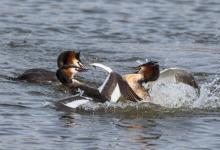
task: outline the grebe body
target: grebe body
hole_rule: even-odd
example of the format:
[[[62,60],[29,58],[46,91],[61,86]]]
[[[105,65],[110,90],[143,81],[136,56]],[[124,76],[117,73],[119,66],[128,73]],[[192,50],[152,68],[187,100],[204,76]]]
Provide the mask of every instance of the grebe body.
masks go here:
[[[35,68],[27,70],[16,78],[14,79],[19,80],[30,82],[33,83],[44,83],[57,82],[59,81],[56,76],[56,72],[45,69],[39,68]],[[58,68],[63,66],[66,65],[74,65],[79,67],[83,67],[83,66],[80,59],[80,53],[77,53],[73,51],[64,51],[58,56],[57,60],[57,64]]]

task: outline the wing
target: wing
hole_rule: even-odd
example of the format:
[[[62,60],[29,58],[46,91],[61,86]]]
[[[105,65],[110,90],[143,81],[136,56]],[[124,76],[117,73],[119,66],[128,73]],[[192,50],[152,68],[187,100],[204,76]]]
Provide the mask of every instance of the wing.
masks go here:
[[[110,68],[109,67],[99,63],[93,63],[92,66],[99,67],[103,69],[109,73],[108,77],[106,78],[104,82],[99,88],[100,93],[106,98],[110,100],[112,102],[117,102],[121,96],[128,100],[133,101],[137,101],[141,100],[134,92],[127,83],[128,82],[124,81],[121,75],[115,72]]]
[[[102,87],[102,91],[100,91],[101,94],[112,102],[116,102],[118,101],[120,97],[122,97],[128,100],[136,102],[137,101],[141,100],[134,92],[131,88],[127,83],[127,82],[123,80],[122,76],[115,72],[111,72],[107,78],[107,79]]]
[[[72,84],[66,84],[66,87],[67,85],[70,89],[70,90],[74,92],[75,91],[78,89],[82,90],[84,94],[85,95],[93,99],[93,101],[98,102],[103,102],[107,101],[106,97],[101,94],[98,89],[97,89],[93,87],[91,87],[83,83],[79,82],[74,82],[74,84],[70,83]]]
[[[120,83],[119,86],[121,93],[122,97],[123,97],[128,100],[135,102],[140,101],[141,99],[132,89],[128,84],[126,81],[125,82],[121,76],[118,76],[118,82]]]

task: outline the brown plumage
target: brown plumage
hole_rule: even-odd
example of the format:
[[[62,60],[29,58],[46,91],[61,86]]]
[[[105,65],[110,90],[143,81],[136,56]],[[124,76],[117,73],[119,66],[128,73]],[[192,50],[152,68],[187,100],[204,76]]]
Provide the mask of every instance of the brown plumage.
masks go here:
[[[154,81],[158,79],[160,73],[159,70],[159,66],[157,62],[154,62],[150,61],[150,62],[143,64],[135,68],[138,69],[136,70],[138,71],[132,74],[127,74],[123,76],[123,78],[128,84],[134,92],[135,93],[142,99],[147,99],[145,98],[149,97],[148,91],[143,87],[142,83],[145,83],[150,81]]]
[[[80,53],[78,52],[79,53],[72,51],[65,51],[63,52],[58,56],[57,63],[58,68],[60,68],[65,65],[71,65],[73,64],[78,67],[82,67],[83,66],[80,59]]]
[[[106,97],[102,94],[101,94],[97,88],[93,87],[79,81],[75,80],[73,80],[72,83],[63,84],[66,86],[71,90],[69,91],[75,94],[78,89],[82,90],[84,95],[89,97],[93,99],[93,101],[98,102],[104,102],[108,100],[107,97]]]
[[[38,68],[35,68],[27,70],[26,71],[14,79],[17,80],[22,80],[33,83],[41,83],[56,82],[58,81],[56,75],[56,73],[52,71],[44,69]],[[85,68],[81,62],[80,57],[80,53],[77,53],[73,51],[64,51],[58,56],[57,60],[57,64],[58,68],[62,67],[66,65],[72,65],[78,68],[78,70],[83,69]]]
[[[72,80],[78,71],[77,72],[75,68],[64,68],[66,69],[62,68],[59,68],[56,73],[57,78],[60,82],[64,84],[68,83],[72,83]]]
[[[140,101],[141,99],[132,89],[128,84],[122,77],[122,76],[115,72],[111,72],[109,76],[109,77],[108,81],[103,88],[103,91],[102,89],[101,94],[109,100],[111,99],[111,95],[118,84],[119,88],[121,94],[121,97],[127,100],[129,100],[135,102]]]
[[[44,83],[53,82],[57,82],[57,78],[56,77],[55,72],[49,70],[38,68],[33,68],[35,69],[31,69],[27,70],[22,74],[15,78],[13,79],[16,80],[22,80],[32,83]]]
[[[143,82],[154,81],[158,79],[160,73],[159,68],[159,64],[156,62],[151,61],[149,62],[148,62],[137,67],[136,69],[138,70],[137,72],[138,74],[142,74],[143,76]]]

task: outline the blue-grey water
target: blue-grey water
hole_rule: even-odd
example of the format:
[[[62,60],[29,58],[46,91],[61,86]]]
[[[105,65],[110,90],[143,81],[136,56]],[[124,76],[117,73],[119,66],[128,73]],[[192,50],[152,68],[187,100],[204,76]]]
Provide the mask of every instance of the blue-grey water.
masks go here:
[[[220,18],[220,0],[150,0],[146,1],[138,0],[21,0],[0,0],[0,7],[0,129],[0,149],[4,150],[19,149],[35,150],[86,149],[177,149],[220,149],[220,144]],[[90,108],[86,110],[67,114],[56,110],[51,103],[70,95],[59,89],[59,85],[43,84],[35,84],[8,80],[5,76],[15,77],[27,69],[34,68],[44,68],[56,71],[56,56],[65,49],[70,50],[72,49],[82,51],[82,61],[87,64],[94,62],[101,62],[111,67],[122,74],[132,72],[132,67],[137,66],[136,60],[152,59],[159,61],[162,68],[175,67],[183,68],[193,73],[202,89],[201,96],[192,107],[170,109],[153,106],[145,107],[135,106],[124,107],[120,104],[109,107],[105,105],[100,108]],[[105,77],[104,73],[96,74],[90,71],[81,75],[88,81],[100,83]]]

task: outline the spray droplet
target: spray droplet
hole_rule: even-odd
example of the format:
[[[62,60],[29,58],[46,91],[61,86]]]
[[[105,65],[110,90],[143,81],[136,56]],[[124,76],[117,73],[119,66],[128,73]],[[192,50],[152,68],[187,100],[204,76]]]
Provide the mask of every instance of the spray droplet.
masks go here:
[[[136,61],[139,65],[144,64],[144,62],[140,60],[136,60]]]

